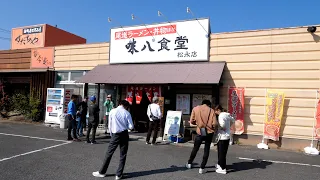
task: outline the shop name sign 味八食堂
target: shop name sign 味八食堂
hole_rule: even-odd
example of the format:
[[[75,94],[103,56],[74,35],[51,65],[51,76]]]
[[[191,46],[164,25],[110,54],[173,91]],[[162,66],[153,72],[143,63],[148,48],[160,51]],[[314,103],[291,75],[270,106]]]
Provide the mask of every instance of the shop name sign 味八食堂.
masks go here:
[[[37,27],[25,28],[23,30],[23,34],[29,34],[38,33],[42,33],[42,28],[43,30],[42,26]]]
[[[110,64],[129,63],[175,62],[190,61],[208,61],[209,53],[209,42],[210,38],[208,34],[209,30],[209,19],[200,19],[196,20],[192,20],[168,23],[164,23],[155,25],[150,25],[129,27],[117,28],[111,29],[110,52]]]

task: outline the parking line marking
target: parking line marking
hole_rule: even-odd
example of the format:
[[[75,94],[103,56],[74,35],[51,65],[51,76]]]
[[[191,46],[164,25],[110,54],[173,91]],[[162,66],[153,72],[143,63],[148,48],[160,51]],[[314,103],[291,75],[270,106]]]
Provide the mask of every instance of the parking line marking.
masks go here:
[[[36,150],[21,154],[13,156],[6,158],[0,159],[0,163],[1,162],[15,158],[22,156],[28,155],[33,153],[40,152],[44,150],[45,150],[57,147],[68,144],[72,143],[70,142],[66,142],[64,143],[52,146],[47,147],[40,149]]]
[[[241,160],[254,161],[254,160],[257,161],[270,162],[278,164],[285,164],[296,165],[303,166],[316,167],[320,168],[320,165],[315,165],[309,164],[299,163],[289,162],[281,161],[265,160],[256,159],[248,158],[239,157],[237,158]]]
[[[19,137],[29,138],[34,139],[45,140],[52,141],[63,142],[67,142],[69,141],[54,139],[45,138],[37,137],[30,136],[20,135],[14,134],[0,133],[0,135],[12,136]]]

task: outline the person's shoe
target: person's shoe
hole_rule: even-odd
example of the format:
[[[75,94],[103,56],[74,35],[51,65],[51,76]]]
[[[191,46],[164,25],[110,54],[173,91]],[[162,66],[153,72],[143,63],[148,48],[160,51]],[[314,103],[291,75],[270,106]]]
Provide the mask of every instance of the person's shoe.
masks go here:
[[[97,144],[97,142],[95,141],[91,141],[91,144]]]
[[[222,169],[219,164],[216,164],[215,167],[217,169]]]
[[[78,142],[82,141],[81,140],[77,138],[74,138],[73,141]]]
[[[117,176],[116,175],[115,180],[119,180],[122,179],[122,174],[121,176]]]
[[[68,138],[67,141],[73,141],[73,139],[72,138]]]
[[[92,142],[89,140],[87,140],[86,143],[90,144]]]
[[[219,167],[216,171],[216,173],[223,174],[227,174],[227,173],[226,169],[222,169],[220,168],[219,170]]]
[[[152,146],[156,145],[156,143],[151,143]]]
[[[100,174],[100,172],[98,171],[94,172],[91,174],[95,177],[100,177],[101,178],[106,177],[106,174]]]
[[[107,130],[104,134],[108,134]]]
[[[199,168],[199,174],[205,174],[206,173],[205,169]]]
[[[146,142],[147,145],[152,144],[150,142]]]
[[[192,167],[192,164],[186,164],[186,168],[189,169],[193,168]]]

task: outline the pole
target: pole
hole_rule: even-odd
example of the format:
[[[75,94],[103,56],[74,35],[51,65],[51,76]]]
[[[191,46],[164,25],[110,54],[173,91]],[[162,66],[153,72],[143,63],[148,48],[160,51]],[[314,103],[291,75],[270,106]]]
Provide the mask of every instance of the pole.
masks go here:
[[[264,119],[266,115],[266,107],[267,93],[267,89],[265,89],[265,96],[264,111]],[[263,118],[263,129],[262,134],[263,132],[262,137],[262,143],[264,143],[264,136],[265,122]]]
[[[317,109],[317,105],[318,101],[317,103],[318,99],[318,90],[316,90],[316,96],[315,105],[314,118],[312,131],[312,135],[311,148],[313,148],[314,142],[315,128],[316,115]]]

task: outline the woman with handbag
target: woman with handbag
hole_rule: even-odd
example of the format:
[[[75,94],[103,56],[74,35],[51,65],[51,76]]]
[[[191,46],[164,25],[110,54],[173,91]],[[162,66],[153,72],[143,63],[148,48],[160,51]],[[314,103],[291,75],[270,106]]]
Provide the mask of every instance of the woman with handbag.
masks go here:
[[[221,174],[225,174],[227,173],[226,168],[226,158],[229,145],[230,137],[230,129],[231,125],[236,121],[234,119],[229,113],[223,112],[223,109],[221,105],[217,105],[215,108],[215,112],[218,116],[218,122],[219,124],[217,137],[218,137],[217,143],[218,157],[218,163],[216,166],[216,172]]]
[[[150,139],[152,131],[154,131],[153,135],[153,139],[151,145],[155,145],[157,137],[158,130],[159,126],[160,120],[162,116],[161,110],[159,104],[159,98],[157,97],[153,97],[152,102],[153,100],[153,103],[149,105],[147,110],[147,114],[149,118],[149,127],[147,136],[146,140],[146,144],[150,144]]]

